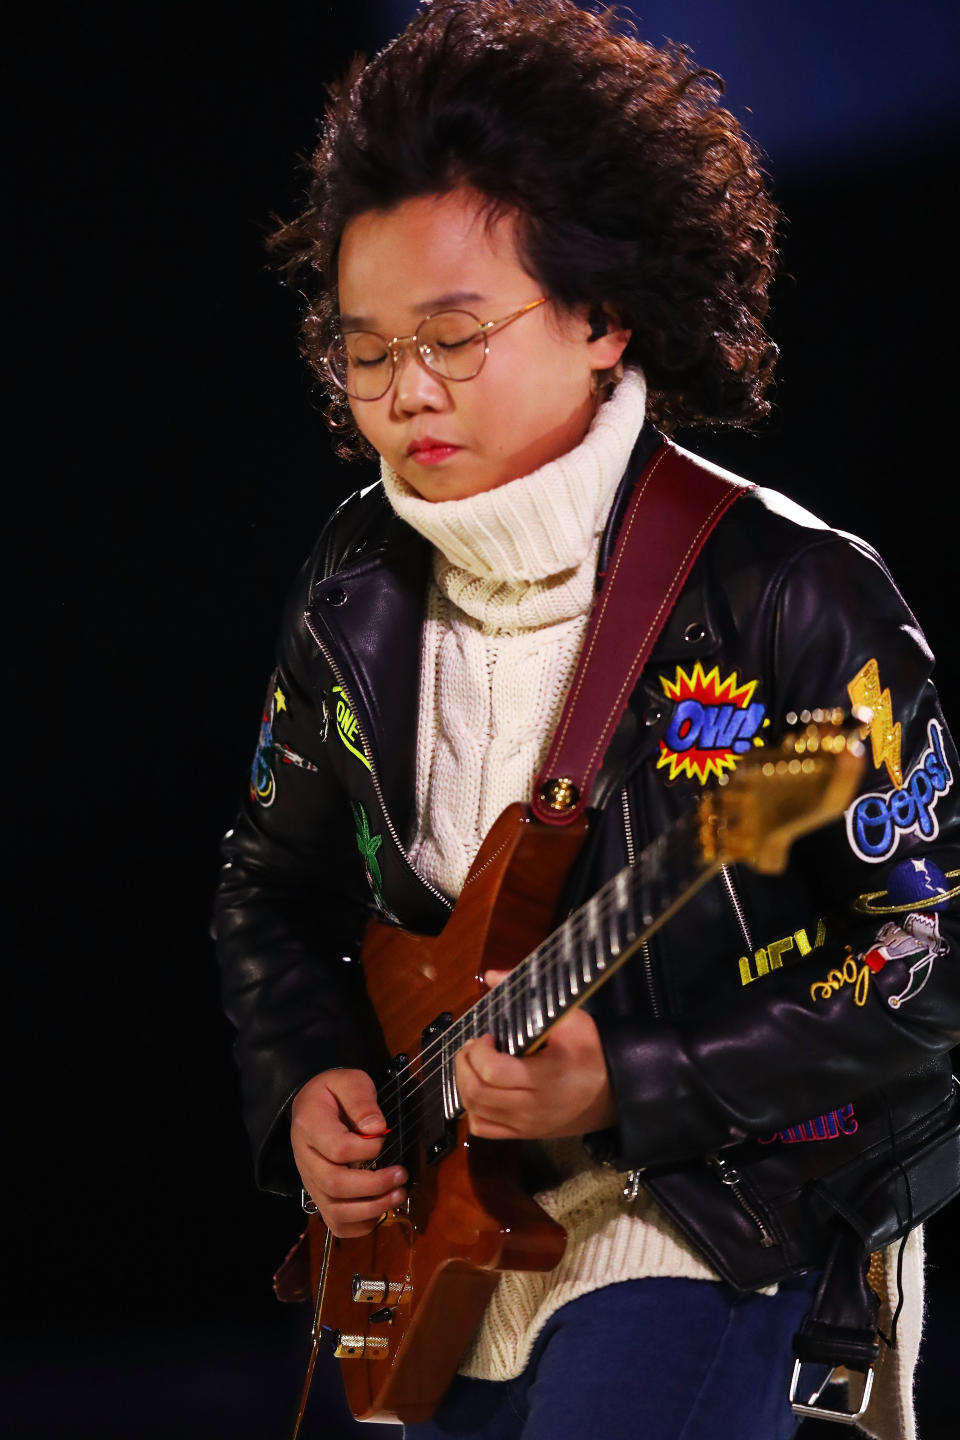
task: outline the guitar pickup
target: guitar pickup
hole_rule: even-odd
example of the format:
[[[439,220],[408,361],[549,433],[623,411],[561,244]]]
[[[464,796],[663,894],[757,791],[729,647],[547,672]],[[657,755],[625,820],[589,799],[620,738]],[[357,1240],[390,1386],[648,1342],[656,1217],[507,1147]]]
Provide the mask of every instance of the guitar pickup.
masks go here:
[[[423,1090],[422,1113],[422,1132],[426,1159],[430,1164],[440,1160],[454,1148],[456,1137],[456,1119],[462,1110],[456,1088],[454,1069],[455,1050],[446,1043],[445,1034],[454,1023],[451,1012],[442,1012],[424,1029],[421,1036],[421,1082]]]
[[[357,1334],[336,1333],[333,1354],[338,1359],[368,1359],[387,1358],[389,1342],[385,1337],[374,1337]]]

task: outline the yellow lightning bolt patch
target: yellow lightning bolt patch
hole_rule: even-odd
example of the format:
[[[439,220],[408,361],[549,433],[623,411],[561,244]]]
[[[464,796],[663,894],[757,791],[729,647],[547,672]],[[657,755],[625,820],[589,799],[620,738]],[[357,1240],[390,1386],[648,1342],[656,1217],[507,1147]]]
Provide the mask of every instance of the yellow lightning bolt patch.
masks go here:
[[[874,768],[885,764],[891,781],[897,789],[902,788],[903,782],[901,763],[901,724],[893,722],[891,699],[889,689],[881,690],[877,659],[870,659],[847,686],[849,696],[854,706],[863,706],[872,710],[872,719],[863,729],[864,739],[868,733],[871,741]]]

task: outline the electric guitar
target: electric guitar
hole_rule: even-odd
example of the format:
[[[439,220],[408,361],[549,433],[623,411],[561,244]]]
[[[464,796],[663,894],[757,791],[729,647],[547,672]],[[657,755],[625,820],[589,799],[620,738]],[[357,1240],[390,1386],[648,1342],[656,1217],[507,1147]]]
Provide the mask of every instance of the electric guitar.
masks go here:
[[[783,872],[792,840],[842,815],[855,794],[864,759],[857,727],[843,731],[838,712],[814,712],[812,721],[775,748],[759,748],[740,759],[728,782],[702,794],[697,804],[557,928],[552,928],[560,893],[586,832],[583,818],[566,827],[541,825],[521,803],[508,806],[487,836],[442,934],[429,938],[371,921],[362,951],[365,980],[391,1059],[377,1093],[390,1130],[376,1165],[404,1163],[410,1175],[405,1205],[386,1213],[368,1236],[346,1240],[333,1238],[316,1214],[309,1221],[311,1278],[316,1304],[311,1354],[292,1440],[296,1440],[319,1347],[327,1342],[340,1360],[348,1403],[357,1419],[413,1422],[429,1418],[446,1391],[503,1269],[550,1270],[562,1258],[567,1236],[510,1174],[511,1145],[469,1136],[457,1089],[454,1058],[468,1039],[492,1032],[499,1049],[524,1057],[544,1043],[553,1025],[591,994],[726,863],[743,862],[766,874]],[[480,979],[485,970],[514,968],[492,991]]]

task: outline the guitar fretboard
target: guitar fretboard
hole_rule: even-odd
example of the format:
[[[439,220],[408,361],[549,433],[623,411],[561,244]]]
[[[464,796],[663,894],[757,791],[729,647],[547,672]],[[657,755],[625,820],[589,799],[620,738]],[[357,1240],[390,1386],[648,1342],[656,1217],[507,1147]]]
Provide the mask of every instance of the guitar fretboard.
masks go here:
[[[455,1054],[470,1040],[490,1032],[500,1050],[520,1057],[535,1049],[556,1021],[578,1005],[643,944],[688,893],[715,868],[704,858],[699,843],[699,823],[696,813],[682,817],[642,851],[634,865],[623,868],[510,972],[509,976],[449,1026],[441,1038],[444,1110],[449,1120],[462,1112],[454,1075]]]

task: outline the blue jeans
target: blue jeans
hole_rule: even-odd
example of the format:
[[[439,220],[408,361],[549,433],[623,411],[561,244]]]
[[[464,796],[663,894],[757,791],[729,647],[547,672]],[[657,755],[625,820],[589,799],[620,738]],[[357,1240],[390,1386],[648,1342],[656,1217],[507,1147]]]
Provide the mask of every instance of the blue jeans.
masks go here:
[[[781,1286],[777,1296],[739,1296],[719,1282],[656,1278],[620,1282],[571,1301],[552,1316],[538,1338],[526,1370],[517,1379],[500,1383],[457,1377],[432,1420],[404,1427],[404,1440],[446,1440],[455,1436],[476,1440],[790,1440],[799,1423],[786,1402],[792,1363],[792,1339],[811,1304],[817,1277],[811,1276]]]

